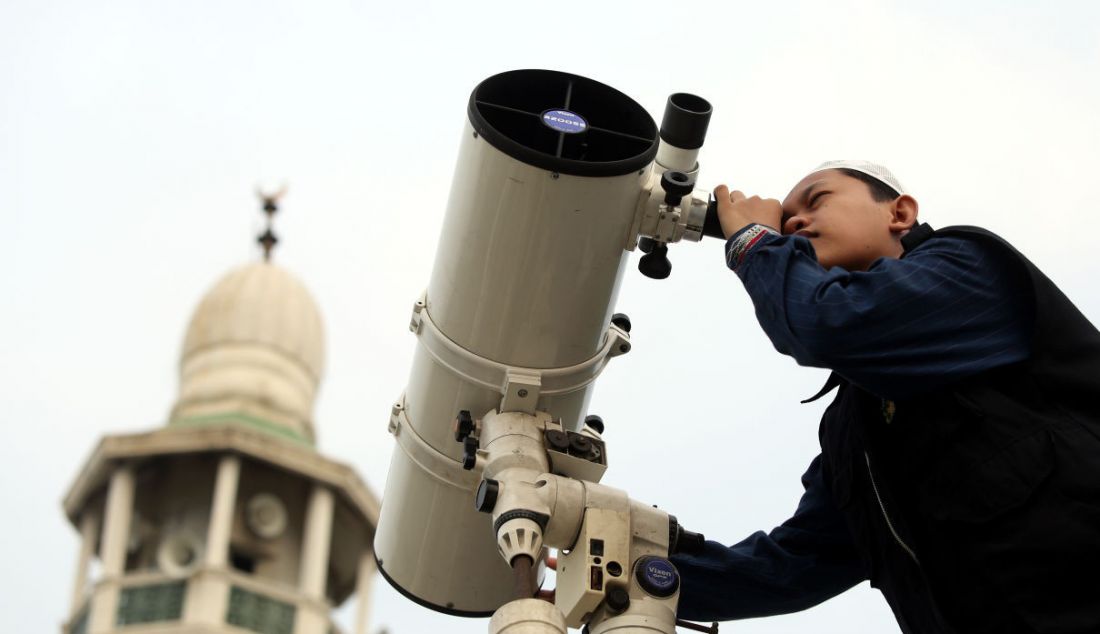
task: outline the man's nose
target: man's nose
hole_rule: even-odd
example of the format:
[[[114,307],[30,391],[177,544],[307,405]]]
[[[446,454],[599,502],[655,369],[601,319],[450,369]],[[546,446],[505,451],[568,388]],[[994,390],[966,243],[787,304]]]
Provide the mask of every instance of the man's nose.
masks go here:
[[[787,219],[783,224],[782,229],[782,234],[787,235],[792,234],[802,229],[808,225],[808,221],[800,216],[796,215]]]

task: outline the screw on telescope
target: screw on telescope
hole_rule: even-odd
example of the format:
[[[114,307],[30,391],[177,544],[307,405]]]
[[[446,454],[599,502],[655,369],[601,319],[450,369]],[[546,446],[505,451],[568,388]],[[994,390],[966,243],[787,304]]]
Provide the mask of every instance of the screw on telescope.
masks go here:
[[[611,323],[628,333],[630,333],[632,326],[630,318],[624,313],[615,313],[611,318]]]
[[[479,443],[478,439],[472,436],[467,436],[463,442],[463,446],[464,452],[462,464],[463,469],[467,470],[471,470],[476,466],[477,452],[479,447]]]
[[[608,611],[614,614],[620,614],[628,609],[630,604],[630,598],[627,590],[619,586],[612,586],[607,592],[605,602]]]
[[[596,415],[589,415],[585,417],[584,422],[586,426],[590,427],[598,433],[603,434],[605,427],[604,422],[600,416]]]
[[[470,436],[475,428],[475,424],[473,418],[468,410],[461,410],[455,420],[454,425],[454,435],[456,442],[463,442],[469,436]]]
[[[499,492],[500,486],[498,481],[491,479],[485,479],[480,483],[476,493],[475,502],[475,509],[480,512],[485,513],[491,513],[495,507]]]

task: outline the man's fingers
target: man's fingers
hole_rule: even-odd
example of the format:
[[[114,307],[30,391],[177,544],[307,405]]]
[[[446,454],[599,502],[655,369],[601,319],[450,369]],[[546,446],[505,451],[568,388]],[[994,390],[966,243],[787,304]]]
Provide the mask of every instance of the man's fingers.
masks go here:
[[[724,183],[716,187],[714,191],[714,197],[718,204],[722,205],[729,201],[729,189]]]
[[[731,202],[736,203],[743,200],[747,198],[744,193],[738,190],[734,190],[729,193],[729,197]]]

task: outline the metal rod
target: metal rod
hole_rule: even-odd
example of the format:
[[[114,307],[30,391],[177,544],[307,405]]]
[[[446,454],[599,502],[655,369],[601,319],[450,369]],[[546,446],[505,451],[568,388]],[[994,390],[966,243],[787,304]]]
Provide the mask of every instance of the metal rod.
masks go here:
[[[529,556],[523,555],[518,555],[512,561],[512,566],[514,574],[514,594],[517,599],[522,598],[531,598],[535,593],[534,562]]]
[[[718,626],[717,622],[713,622],[709,627],[704,625],[683,620],[677,619],[675,623],[676,626],[695,631],[702,632],[709,634],[718,634]]]

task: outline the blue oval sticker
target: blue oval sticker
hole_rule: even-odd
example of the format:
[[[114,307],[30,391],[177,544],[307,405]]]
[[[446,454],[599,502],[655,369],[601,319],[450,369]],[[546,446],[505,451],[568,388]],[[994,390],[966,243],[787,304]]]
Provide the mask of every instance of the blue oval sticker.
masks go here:
[[[575,113],[565,110],[547,110],[542,115],[542,122],[548,127],[557,131],[565,133],[574,134],[584,132],[588,126],[587,122],[581,117]]]
[[[651,558],[644,563],[643,573],[647,579],[654,587],[662,590],[666,590],[675,587],[678,581],[678,577],[676,569],[666,560],[657,558]]]

